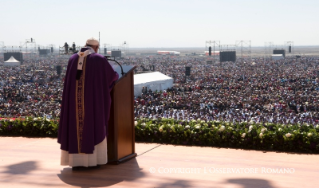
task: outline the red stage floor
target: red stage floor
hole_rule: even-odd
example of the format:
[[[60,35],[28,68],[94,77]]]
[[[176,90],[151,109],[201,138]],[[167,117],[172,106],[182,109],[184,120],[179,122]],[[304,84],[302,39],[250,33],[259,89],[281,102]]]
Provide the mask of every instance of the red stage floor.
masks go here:
[[[212,187],[221,188],[225,187],[236,188],[276,188],[293,187],[312,188],[319,187],[318,177],[319,177],[319,155],[295,154],[269,152],[211,148],[207,147],[193,147],[166,145],[136,143],[136,151],[139,156],[135,159],[119,165],[105,165],[98,169],[87,170],[83,171],[72,171],[70,167],[64,167],[59,165],[60,155],[59,145],[56,143],[56,139],[44,138],[0,137],[0,188],[6,188],[17,187],[21,188],[34,187],[80,187],[84,188],[91,187],[182,187]],[[279,171],[285,169],[286,171]]]

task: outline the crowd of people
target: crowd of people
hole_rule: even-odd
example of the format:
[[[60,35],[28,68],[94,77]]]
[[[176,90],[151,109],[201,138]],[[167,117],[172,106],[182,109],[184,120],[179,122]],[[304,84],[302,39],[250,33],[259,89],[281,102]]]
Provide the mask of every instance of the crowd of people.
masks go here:
[[[0,116],[5,118],[32,117],[45,117],[49,119],[59,117],[63,86],[63,76],[64,78],[67,63],[64,60],[52,58],[30,58],[25,60],[21,66],[17,67],[11,67],[2,65],[0,69]],[[57,64],[62,66],[62,73],[58,76],[56,69]]]
[[[232,122],[254,121],[255,122],[267,122],[287,124],[303,123],[314,124],[318,124],[319,116],[319,101],[318,58],[313,58],[289,59],[274,61],[270,59],[259,58],[249,62],[242,61],[207,64],[204,59],[185,57],[178,57],[176,58],[154,58],[149,61],[156,65],[155,70],[163,73],[174,78],[174,86],[163,91],[154,91],[144,88],[142,96],[135,96],[135,116],[141,118],[172,118],[182,120],[200,119],[205,121],[216,120]],[[190,65],[191,69],[191,76],[185,76],[185,67]]]
[[[137,65],[136,73],[148,71],[158,71],[174,79],[174,87],[161,91],[153,91],[147,87],[143,88],[142,96],[135,96],[134,103],[134,112],[136,118],[172,118],[182,120],[200,119],[205,121],[216,120],[234,122],[250,121],[259,122],[268,122],[288,124],[301,123],[318,124],[319,116],[319,58],[311,57],[295,59],[291,58],[275,61],[265,58],[257,58],[250,61],[240,60],[236,62],[225,62],[208,64],[206,57],[178,56],[173,57],[167,56],[127,57],[119,61],[123,64]],[[31,116],[36,117],[59,118],[64,78],[67,65],[67,59],[49,58],[25,60],[20,67],[10,67],[2,66],[0,70],[0,117],[22,117]],[[190,76],[185,76],[185,67],[191,67]],[[62,65],[62,73],[58,74],[56,70],[57,65]]]

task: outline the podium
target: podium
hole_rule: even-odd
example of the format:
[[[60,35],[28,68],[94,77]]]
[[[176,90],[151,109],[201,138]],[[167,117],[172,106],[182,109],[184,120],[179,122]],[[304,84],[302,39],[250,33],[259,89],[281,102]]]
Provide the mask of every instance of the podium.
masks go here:
[[[122,66],[125,73],[123,77],[121,74],[120,67],[118,66],[113,66],[113,69],[118,73],[120,77],[116,82],[111,92],[112,103],[111,106],[108,128],[107,145],[108,163],[113,164],[118,164],[122,162],[126,161],[132,158],[136,157],[135,148],[135,137],[134,114],[134,75],[133,70],[137,67],[129,66]]]

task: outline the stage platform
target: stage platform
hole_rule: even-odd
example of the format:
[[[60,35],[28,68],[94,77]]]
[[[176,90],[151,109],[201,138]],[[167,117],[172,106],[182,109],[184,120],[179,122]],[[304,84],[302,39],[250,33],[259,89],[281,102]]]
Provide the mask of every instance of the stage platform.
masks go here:
[[[74,171],[69,167],[60,166],[60,150],[56,139],[46,138],[0,137],[0,188],[6,188],[17,187],[22,188],[37,187],[41,188],[48,187],[54,188],[65,187],[80,187],[84,188],[95,187],[163,187],[169,188],[174,187],[193,187],[200,188],[205,187],[222,188],[226,187],[233,188],[310,188],[319,187],[319,155],[303,154],[283,153],[229,149],[223,149],[208,147],[181,146],[154,144],[136,143],[136,152],[138,155],[136,158],[119,165],[105,165],[97,169],[93,169],[80,171]]]

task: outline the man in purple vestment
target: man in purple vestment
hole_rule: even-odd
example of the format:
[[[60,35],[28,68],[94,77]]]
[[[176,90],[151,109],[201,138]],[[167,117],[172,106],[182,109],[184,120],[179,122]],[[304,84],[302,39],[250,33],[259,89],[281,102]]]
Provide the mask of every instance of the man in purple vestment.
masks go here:
[[[80,50],[77,54],[72,55],[69,60],[64,84],[62,100],[61,113],[58,134],[58,141],[61,145],[61,165],[68,165],[74,167],[90,167],[105,164],[107,163],[107,140],[106,142],[111,103],[111,98],[110,93],[115,82],[119,77],[108,62],[106,58],[97,53],[99,47],[99,43],[96,39],[92,38],[87,40],[85,47]]]

